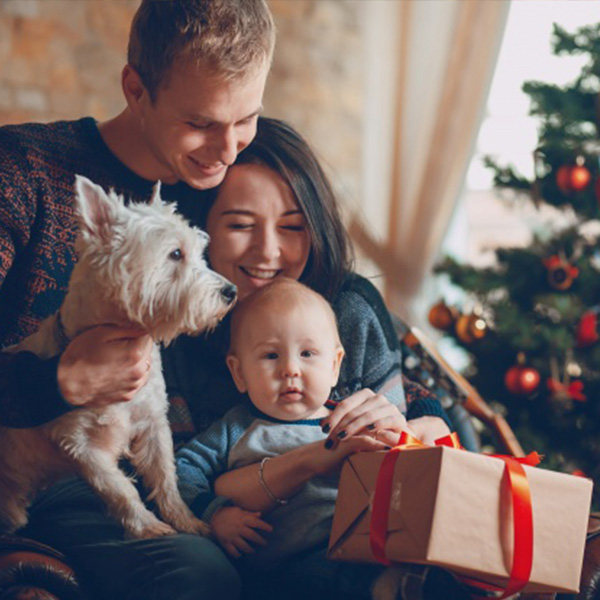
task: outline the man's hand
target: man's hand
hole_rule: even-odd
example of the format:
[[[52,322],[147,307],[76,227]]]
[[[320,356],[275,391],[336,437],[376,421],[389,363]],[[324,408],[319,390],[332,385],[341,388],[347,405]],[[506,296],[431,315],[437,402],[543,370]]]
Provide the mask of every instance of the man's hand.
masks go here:
[[[266,540],[255,530],[261,530],[268,533],[272,532],[272,526],[260,519],[261,513],[248,511],[235,506],[226,506],[219,509],[212,518],[211,523],[215,536],[223,549],[231,556],[237,558],[244,553],[254,553],[254,548],[250,543],[261,545],[266,545]]]
[[[153,341],[147,333],[137,328],[126,328],[110,325],[103,325],[88,330],[75,337],[68,345],[60,359],[57,374],[59,390],[66,402],[75,406],[99,407],[118,402],[125,402],[131,400],[148,379]]]

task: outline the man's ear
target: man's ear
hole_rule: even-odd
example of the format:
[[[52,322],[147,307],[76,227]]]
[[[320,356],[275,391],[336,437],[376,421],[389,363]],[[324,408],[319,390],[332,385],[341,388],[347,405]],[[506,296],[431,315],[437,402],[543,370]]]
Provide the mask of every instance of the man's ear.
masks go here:
[[[241,367],[241,363],[238,357],[233,354],[229,354],[226,358],[226,362],[234,380],[235,385],[240,393],[244,393],[248,390],[242,371]]]
[[[140,106],[145,100],[149,100],[149,94],[141,79],[141,78],[135,69],[129,65],[126,65],[123,69],[121,79],[122,89],[129,109],[135,114],[139,114]]]
[[[345,352],[342,346],[338,346],[334,357],[334,361],[332,375],[332,388],[337,384],[339,376],[341,366],[345,353]]]

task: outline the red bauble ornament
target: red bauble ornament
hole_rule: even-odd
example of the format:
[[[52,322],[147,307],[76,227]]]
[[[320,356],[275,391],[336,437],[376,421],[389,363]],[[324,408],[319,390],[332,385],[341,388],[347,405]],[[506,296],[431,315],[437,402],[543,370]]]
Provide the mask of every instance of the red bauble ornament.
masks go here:
[[[447,331],[452,328],[458,316],[457,310],[453,307],[447,306],[443,300],[441,300],[431,307],[428,316],[429,323],[435,328]]]
[[[578,348],[590,346],[600,339],[598,331],[598,309],[594,310],[590,310],[583,314],[579,322],[576,335],[577,343]]]
[[[576,164],[578,165],[563,166],[559,168],[556,174],[556,181],[559,188],[563,193],[567,194],[571,192],[584,190],[589,184],[591,180],[591,172],[582,164]]]
[[[523,353],[519,353],[517,357],[517,364],[510,368],[505,375],[504,382],[507,389],[512,393],[516,395],[530,395],[536,391],[539,386],[541,379],[540,374],[536,369],[525,364],[525,357]]]

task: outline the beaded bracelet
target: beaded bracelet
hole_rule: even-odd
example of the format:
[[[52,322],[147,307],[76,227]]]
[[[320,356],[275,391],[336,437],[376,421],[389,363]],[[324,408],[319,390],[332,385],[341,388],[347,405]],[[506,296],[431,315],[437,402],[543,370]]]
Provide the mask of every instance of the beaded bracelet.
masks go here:
[[[265,492],[269,497],[273,501],[280,505],[284,505],[288,504],[288,500],[282,499],[277,498],[271,491],[267,485],[264,479],[264,467],[266,463],[272,458],[270,457],[264,457],[261,461],[259,467],[259,480]]]

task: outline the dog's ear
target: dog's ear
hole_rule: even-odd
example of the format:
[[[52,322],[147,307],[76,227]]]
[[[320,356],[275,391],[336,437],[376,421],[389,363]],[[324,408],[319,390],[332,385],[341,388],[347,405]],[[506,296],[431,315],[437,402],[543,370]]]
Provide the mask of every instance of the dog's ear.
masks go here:
[[[161,182],[159,179],[154,186],[152,196],[149,205],[155,208],[160,209],[167,214],[174,214],[176,211],[176,204],[172,202],[166,202],[162,200],[161,195]]]
[[[116,218],[119,206],[119,201],[115,194],[107,194],[102,188],[83,176],[76,175],[75,189],[77,206],[81,230],[84,235],[90,235],[96,237],[105,237]]]
[[[163,204],[160,193],[161,189],[161,182],[159,179],[154,186],[151,200],[150,205],[158,207],[161,207]]]

